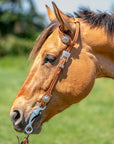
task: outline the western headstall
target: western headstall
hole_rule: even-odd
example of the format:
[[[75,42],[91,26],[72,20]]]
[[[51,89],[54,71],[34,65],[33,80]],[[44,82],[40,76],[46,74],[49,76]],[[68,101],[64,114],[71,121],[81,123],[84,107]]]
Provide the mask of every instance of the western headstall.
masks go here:
[[[28,137],[33,131],[33,129],[31,123],[34,118],[35,117],[40,114],[39,113],[39,112],[45,109],[47,104],[48,104],[52,96],[52,91],[58,79],[60,73],[64,67],[65,64],[68,60],[69,59],[71,50],[76,42],[77,42],[79,34],[79,22],[80,21],[76,20],[74,22],[76,25],[76,30],[73,40],[72,39],[70,36],[62,32],[60,26],[59,29],[59,35],[62,42],[67,46],[65,50],[63,50],[62,55],[59,62],[57,69],[53,78],[51,82],[49,87],[44,96],[43,95],[37,109],[35,109],[31,115],[29,120],[29,124],[25,127],[25,131],[27,134],[27,135],[21,144],[27,144],[28,142]]]

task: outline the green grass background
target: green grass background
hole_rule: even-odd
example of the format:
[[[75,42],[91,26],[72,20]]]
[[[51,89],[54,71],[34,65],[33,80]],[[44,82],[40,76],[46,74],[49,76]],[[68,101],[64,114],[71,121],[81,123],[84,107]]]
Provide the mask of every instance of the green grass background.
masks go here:
[[[31,135],[30,138],[30,144],[86,144],[114,144],[114,81],[111,79],[97,79],[93,89],[89,95],[89,96],[84,99],[84,100],[77,104],[72,105],[72,106],[63,112],[59,114],[54,117],[49,121],[43,125],[43,129],[39,135]],[[15,97],[20,87],[24,81],[25,79],[30,66],[28,61],[26,57],[5,57],[1,59],[0,60],[0,144],[16,144],[17,140],[10,120],[9,115],[10,108]],[[22,141],[22,138],[23,140],[24,134],[17,133]]]

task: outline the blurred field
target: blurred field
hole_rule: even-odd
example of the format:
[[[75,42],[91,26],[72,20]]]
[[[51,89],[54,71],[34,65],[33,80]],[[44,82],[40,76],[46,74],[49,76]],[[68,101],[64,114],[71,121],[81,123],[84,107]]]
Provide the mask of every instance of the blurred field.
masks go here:
[[[114,144],[114,81],[110,79],[101,79],[97,80],[95,85],[92,91],[89,96],[78,104],[76,104],[72,106],[63,112],[59,114],[52,118],[49,122],[44,124],[43,127],[42,132],[38,135],[36,135],[30,136],[30,144],[38,144],[36,143],[43,144],[98,144]],[[27,58],[23,57],[5,57],[1,59],[0,60],[0,144],[16,144],[17,140],[9,117],[9,113],[11,105],[19,89],[23,82],[26,77],[28,70],[30,66],[28,68],[28,63]],[[18,134],[21,140],[24,136],[24,134]]]

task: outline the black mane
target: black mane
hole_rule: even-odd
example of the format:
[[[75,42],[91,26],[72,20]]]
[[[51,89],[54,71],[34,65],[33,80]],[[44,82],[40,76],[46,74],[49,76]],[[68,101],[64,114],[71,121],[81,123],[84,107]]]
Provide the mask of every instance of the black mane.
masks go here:
[[[112,34],[110,35],[114,34],[114,13],[110,14],[106,13],[107,12],[101,13],[103,12],[99,11],[96,13],[86,8],[80,8],[78,12],[79,13],[75,13],[76,17],[83,19],[84,21],[88,23],[93,27],[104,27],[107,33]]]
[[[98,12],[100,13],[96,13],[92,11],[85,8],[79,8],[81,9],[77,12],[79,13],[75,13],[76,17],[79,18],[83,19],[84,21],[88,23],[93,27],[105,27],[106,32],[111,35],[114,34],[114,13],[112,14],[104,13]],[[51,22],[51,24],[46,27],[48,28],[44,29],[44,30],[36,41],[36,42],[31,52],[30,57],[33,57],[34,58],[37,54],[42,45],[47,38],[54,30],[58,25],[58,24],[57,20],[53,20],[55,21]],[[66,16],[70,17],[74,17],[70,14],[69,16],[69,14]]]

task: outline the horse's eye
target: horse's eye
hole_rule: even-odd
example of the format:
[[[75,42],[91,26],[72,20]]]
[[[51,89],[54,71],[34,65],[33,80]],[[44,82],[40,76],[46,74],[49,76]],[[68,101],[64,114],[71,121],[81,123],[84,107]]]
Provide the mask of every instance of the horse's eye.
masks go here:
[[[44,59],[44,63],[51,63],[55,62],[56,58],[55,56],[47,54]]]

